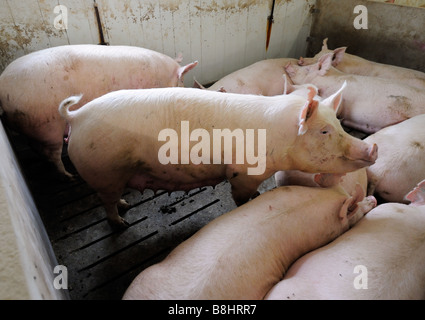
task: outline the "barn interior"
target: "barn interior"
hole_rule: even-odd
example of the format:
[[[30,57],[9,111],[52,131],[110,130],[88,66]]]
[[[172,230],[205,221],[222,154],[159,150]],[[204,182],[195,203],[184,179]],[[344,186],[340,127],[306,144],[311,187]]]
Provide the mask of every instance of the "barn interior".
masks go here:
[[[413,69],[425,72],[425,36],[423,29],[425,18],[425,1],[380,1],[352,0],[232,1],[174,0],[157,1],[143,0],[72,0],[66,1],[50,0],[22,1],[0,0],[0,72],[16,58],[38,50],[67,44],[129,45],[151,49],[175,58],[182,52],[184,64],[197,60],[199,65],[184,77],[184,86],[192,87],[194,79],[206,86],[235,71],[265,59],[311,57],[321,50],[323,38],[328,38],[328,47],[333,48],[348,46],[347,52],[374,61]],[[60,181],[46,162],[31,149],[25,137],[7,128],[3,123],[0,127],[0,218],[2,292],[6,299],[68,299],[77,300],[120,299],[130,283],[142,270],[162,260],[177,246],[215,218],[235,208],[227,180],[214,187],[203,187],[186,193],[182,191],[173,192],[145,190],[143,194],[128,188],[123,196],[132,207],[124,216],[131,226],[124,231],[113,230],[108,223],[100,200],[97,195],[77,173],[64,148],[62,158],[67,169],[77,175],[75,181]],[[67,266],[67,289],[55,289],[54,282],[60,272],[54,270],[56,266]],[[367,8],[367,21],[357,21],[362,27],[358,29],[354,23],[359,14],[352,9],[360,4]],[[261,184],[260,194],[275,187],[273,177]],[[346,128],[349,133],[363,139],[367,134]]]

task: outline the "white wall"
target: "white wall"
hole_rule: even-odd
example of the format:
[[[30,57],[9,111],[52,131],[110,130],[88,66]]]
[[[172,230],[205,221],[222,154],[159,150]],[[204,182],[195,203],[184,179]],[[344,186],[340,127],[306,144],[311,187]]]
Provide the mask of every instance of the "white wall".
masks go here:
[[[112,45],[131,45],[145,47],[176,57],[181,51],[185,64],[198,59],[200,65],[190,73],[185,82],[186,86],[192,86],[194,76],[203,84],[217,80],[227,74],[260,60],[281,57],[298,57],[305,54],[311,22],[310,10],[317,0],[276,0],[274,12],[274,22],[268,51],[265,50],[267,21],[272,5],[272,0],[262,1],[244,0],[163,0],[159,1],[147,0],[96,0],[104,32],[105,41]],[[0,0],[0,72],[14,59],[33,51],[53,46],[82,43],[100,43],[94,8],[95,0]],[[54,26],[54,20],[60,14],[54,12],[54,8],[60,4],[67,8],[68,24],[66,30],[57,30]]]

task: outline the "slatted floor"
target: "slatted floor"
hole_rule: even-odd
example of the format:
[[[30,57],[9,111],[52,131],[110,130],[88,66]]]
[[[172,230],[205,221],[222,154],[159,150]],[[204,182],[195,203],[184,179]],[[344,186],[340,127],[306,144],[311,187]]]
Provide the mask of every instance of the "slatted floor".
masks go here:
[[[223,182],[214,188],[208,187],[193,190],[186,194],[182,192],[174,192],[169,195],[165,192],[160,192],[155,195],[150,189],[142,193],[128,189],[123,197],[133,206],[124,216],[131,226],[126,230],[121,232],[114,231],[109,225],[99,199],[94,191],[78,176],[74,182],[62,182],[53,175],[50,167],[31,150],[23,137],[9,132],[9,136],[46,229],[59,263],[66,266],[68,270],[68,286],[71,299],[120,299],[133,278],[145,268],[164,259],[172,249],[216,217],[235,208],[231,195],[229,182]],[[63,158],[66,167],[71,173],[76,173],[64,149]],[[274,187],[274,181],[272,177],[258,189],[263,192]],[[362,133],[346,129],[349,133],[362,139],[367,136]]]
[[[214,188],[208,187],[193,190],[186,194],[182,192],[174,192],[169,195],[165,192],[160,192],[155,195],[150,189],[142,193],[128,189],[123,197],[133,206],[123,217],[131,224],[127,230],[120,232],[114,232],[108,223],[100,201],[94,191],[79,177],[73,182],[60,182],[52,173],[51,168],[28,148],[24,138],[9,133],[9,136],[45,226],[58,261],[68,269],[68,286],[71,299],[120,299],[133,278],[145,268],[162,260],[176,246],[216,217],[235,208],[230,192],[230,184],[225,181]],[[274,179],[269,179],[259,188],[262,192],[273,187]],[[76,173],[64,151],[63,158],[65,165],[71,172]]]

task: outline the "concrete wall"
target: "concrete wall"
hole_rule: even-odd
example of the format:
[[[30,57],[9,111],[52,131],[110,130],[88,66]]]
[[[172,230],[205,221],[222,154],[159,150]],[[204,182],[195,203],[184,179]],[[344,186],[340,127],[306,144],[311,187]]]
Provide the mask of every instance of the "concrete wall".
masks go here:
[[[424,31],[425,25],[425,9],[405,6],[392,5],[375,1],[353,0],[317,0],[317,9],[315,14],[307,56],[311,56],[320,51],[323,38],[329,37],[328,44],[329,48],[348,46],[347,52],[375,61],[419,70],[425,72],[425,35]],[[353,24],[354,20],[358,15],[353,13],[353,8],[358,5],[366,6],[368,13],[368,29],[356,29]]]
[[[193,76],[202,83],[214,82],[227,74],[260,60],[281,57],[296,57],[305,53],[307,45],[306,41],[311,25],[310,10],[317,0],[276,0],[274,11],[274,21],[268,51],[266,52],[267,19],[270,14],[273,1],[233,0],[186,0],[180,1],[168,0],[23,0],[18,1],[0,0],[0,72],[14,59],[32,51],[60,45],[86,43],[98,44],[101,40],[94,5],[97,5],[104,42],[113,45],[132,45],[153,49],[175,58],[181,51],[184,64],[198,59],[199,64],[185,80],[185,86],[193,85]],[[57,30],[60,13],[53,10],[59,5],[65,6],[67,14],[67,29]]]
[[[25,182],[3,127],[0,121],[0,247],[0,300],[9,299],[63,299],[68,297],[68,292],[62,289],[58,290],[54,289],[53,282],[55,277],[54,268],[58,263],[53,253],[52,248],[34,202]]]

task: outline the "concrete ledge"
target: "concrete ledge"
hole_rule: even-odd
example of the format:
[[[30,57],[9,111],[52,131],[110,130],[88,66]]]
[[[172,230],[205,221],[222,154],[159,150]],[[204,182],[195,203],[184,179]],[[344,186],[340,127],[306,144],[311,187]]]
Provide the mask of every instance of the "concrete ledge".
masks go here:
[[[67,299],[69,296],[67,291],[54,289],[53,283],[55,276],[52,269],[58,264],[55,257],[49,240],[39,214],[22,174],[2,124],[0,122],[0,299]]]

